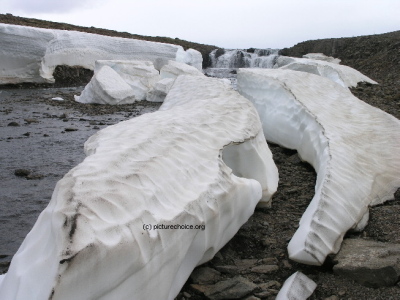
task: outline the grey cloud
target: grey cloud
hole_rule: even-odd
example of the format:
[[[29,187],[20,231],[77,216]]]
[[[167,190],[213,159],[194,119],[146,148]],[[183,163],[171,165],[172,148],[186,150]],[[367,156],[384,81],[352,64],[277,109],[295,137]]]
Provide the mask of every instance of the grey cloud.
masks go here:
[[[89,4],[94,4],[97,2],[93,0],[34,0],[36,1],[28,0],[13,0],[11,3],[11,7],[16,10],[27,13],[56,13],[60,14],[64,13],[68,13],[72,11],[81,9],[89,6]]]

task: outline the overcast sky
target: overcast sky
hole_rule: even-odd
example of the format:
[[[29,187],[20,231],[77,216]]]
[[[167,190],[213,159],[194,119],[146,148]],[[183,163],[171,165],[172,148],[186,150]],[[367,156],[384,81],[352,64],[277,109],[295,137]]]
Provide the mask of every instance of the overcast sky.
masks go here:
[[[11,13],[17,16],[29,17],[84,26],[92,26],[143,35],[172,37],[227,48],[284,48],[309,39],[344,37],[377,34],[400,30],[400,0],[243,0],[239,1],[233,0],[0,0],[0,13]]]

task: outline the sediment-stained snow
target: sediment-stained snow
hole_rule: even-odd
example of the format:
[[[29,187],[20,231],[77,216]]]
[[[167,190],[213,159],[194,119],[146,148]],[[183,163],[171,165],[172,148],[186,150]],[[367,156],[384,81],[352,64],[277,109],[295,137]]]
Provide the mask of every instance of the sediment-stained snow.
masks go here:
[[[343,86],[348,87],[356,87],[359,82],[366,82],[372,84],[378,84],[368,77],[364,75],[358,71],[350,67],[344,65],[340,65],[336,63],[319,60],[310,59],[306,58],[298,58],[282,56],[278,56],[275,67],[278,67],[282,69],[288,69],[292,70],[305,72],[322,76],[328,78],[333,81]]]
[[[3,63],[0,67],[0,84],[28,82],[54,82],[53,71],[57,65],[79,66],[93,70],[97,60],[138,60],[151,61],[158,70],[170,60],[174,60],[193,65],[201,71],[200,55],[198,51],[191,49],[185,52],[181,46],[131,39],[105,36],[87,33],[72,31],[45,29],[14,25],[0,24],[0,59]]]
[[[392,116],[354,97],[349,90],[328,79],[316,75],[288,70],[240,69],[238,73],[238,91],[252,101],[258,110],[267,140],[298,151],[302,159],[312,164],[317,173],[317,179],[314,197],[301,219],[299,227],[288,246],[290,258],[296,261],[309,264],[319,265],[323,263],[327,255],[338,251],[345,233],[352,228],[362,228],[368,221],[368,207],[392,199],[396,190],[400,185],[400,121]]]
[[[103,129],[90,138],[85,144],[86,159],[70,171],[57,184],[48,207],[43,211],[13,259],[10,268],[0,287],[0,299],[69,299],[120,299],[174,299],[189,276],[194,267],[211,259],[220,248],[227,243],[253,213],[256,205],[262,197],[273,194],[277,187],[278,173],[265,139],[257,112],[251,103],[237,93],[224,93],[225,85],[216,98],[206,98],[201,84],[196,84],[200,77],[181,76],[176,80],[184,86],[190,86],[192,101],[172,106],[166,110],[143,115]],[[180,85],[175,84],[170,92],[179,97]],[[203,77],[213,84],[218,88],[219,80]],[[174,229],[156,229],[155,226],[174,227]]]
[[[307,277],[307,276],[300,272],[296,272],[287,279],[284,283],[275,300],[304,300],[311,296],[316,287],[316,283]]]

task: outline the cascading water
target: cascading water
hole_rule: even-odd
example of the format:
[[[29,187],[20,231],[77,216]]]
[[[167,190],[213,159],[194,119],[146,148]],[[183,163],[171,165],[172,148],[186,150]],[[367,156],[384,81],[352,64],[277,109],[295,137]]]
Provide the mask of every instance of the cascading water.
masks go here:
[[[255,49],[241,50],[235,49],[233,50],[217,49],[210,52],[211,68],[273,68],[279,49]]]
[[[255,49],[253,48],[245,50],[241,50],[235,49],[231,50],[219,48],[212,51],[210,55],[211,66],[204,70],[205,75],[212,77],[222,78],[226,78],[230,80],[234,88],[236,89],[236,68],[273,68],[276,62],[278,55],[279,49]]]

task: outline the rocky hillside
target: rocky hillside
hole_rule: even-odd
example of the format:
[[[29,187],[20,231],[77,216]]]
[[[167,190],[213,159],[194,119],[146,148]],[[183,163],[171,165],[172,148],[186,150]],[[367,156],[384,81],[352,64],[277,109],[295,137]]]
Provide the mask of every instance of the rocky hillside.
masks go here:
[[[11,14],[0,14],[0,23],[44,28],[66,30],[70,30],[90,33],[108,36],[127,38],[142,40],[165,43],[178,45],[182,46],[186,50],[190,48],[197,50],[202,53],[203,59],[203,66],[207,66],[209,63],[209,53],[218,47],[214,46],[201,44],[182,40],[178,38],[144,36],[130,33],[92,27],[87,27],[79,26],[63,23],[54,22],[30,18],[26,18],[15,16]]]

